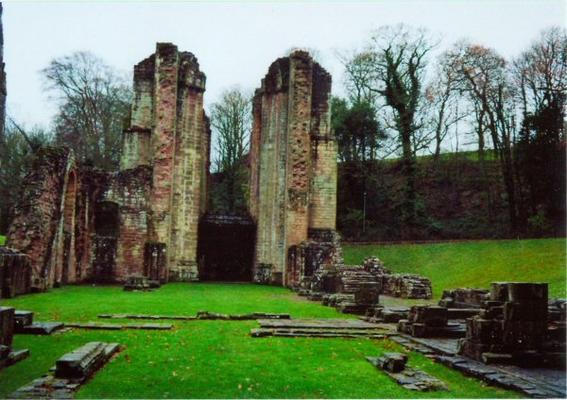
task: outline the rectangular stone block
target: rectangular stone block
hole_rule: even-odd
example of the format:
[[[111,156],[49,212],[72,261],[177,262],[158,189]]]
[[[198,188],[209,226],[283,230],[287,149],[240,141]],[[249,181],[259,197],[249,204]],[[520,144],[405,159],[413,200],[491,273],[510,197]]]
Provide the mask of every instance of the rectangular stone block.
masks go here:
[[[94,373],[102,364],[105,360],[105,350],[106,344],[101,342],[90,342],[71,352],[66,354],[56,361],[55,373],[55,377],[60,378],[84,380]]]
[[[15,310],[15,327],[16,331],[26,326],[32,325],[33,321],[33,312],[29,311],[17,310]]]
[[[14,316],[15,310],[11,307],[0,307],[0,345],[11,347],[14,333]]]

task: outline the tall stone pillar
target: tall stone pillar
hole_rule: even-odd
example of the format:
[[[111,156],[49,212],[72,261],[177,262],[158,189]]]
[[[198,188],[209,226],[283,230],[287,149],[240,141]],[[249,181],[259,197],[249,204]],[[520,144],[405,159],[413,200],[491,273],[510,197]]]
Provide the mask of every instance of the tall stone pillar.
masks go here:
[[[330,106],[331,98],[331,76],[316,63],[313,69],[311,131],[311,153],[312,165],[310,197],[309,228],[314,229],[334,230],[336,226],[337,171],[337,145],[335,136],[331,129],[331,110]]]
[[[295,51],[288,57],[280,58],[273,63],[255,95],[253,105],[253,126],[249,161],[251,166],[249,204],[251,214],[257,225],[257,238],[254,271],[254,279],[259,282],[281,283],[288,285],[295,283],[288,272],[288,254],[290,248],[294,248],[309,238],[310,229],[321,230],[334,230],[336,209],[336,144],[330,128],[330,102],[331,76],[304,51]]]
[[[155,55],[152,55],[138,64],[134,68],[134,76],[133,87],[134,95],[132,103],[130,127],[123,131],[122,155],[121,156],[120,169],[123,170],[134,168],[140,165],[150,165],[150,140],[154,115],[154,91],[155,69]]]
[[[287,156],[286,203],[286,247],[297,245],[307,239],[309,216],[311,157],[311,142],[310,138],[312,93],[312,76],[313,62],[307,52],[295,52],[290,55],[289,111],[288,120]]]
[[[151,137],[151,146],[153,174],[150,210],[150,228],[149,237],[152,242],[169,243],[170,235],[172,195],[172,189],[174,169],[175,141],[177,115],[178,52],[176,46],[168,43],[158,43],[155,56],[155,92],[154,127]]]
[[[209,142],[206,117],[203,111],[203,94],[205,90],[205,75],[199,71],[199,66],[195,57],[190,53],[180,53],[179,60],[179,76],[177,117],[173,190],[172,194],[171,223],[171,236],[169,252],[170,279],[186,281],[198,279],[197,256],[198,222],[206,207],[206,184],[208,172],[208,148]]]

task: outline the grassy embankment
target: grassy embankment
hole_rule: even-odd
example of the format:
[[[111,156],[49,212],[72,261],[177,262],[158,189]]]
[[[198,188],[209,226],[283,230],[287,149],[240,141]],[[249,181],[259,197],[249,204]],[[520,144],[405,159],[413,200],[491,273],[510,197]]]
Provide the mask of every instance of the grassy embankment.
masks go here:
[[[488,288],[492,281],[518,281],[549,282],[549,297],[566,298],[566,266],[565,239],[553,239],[521,240],[478,241],[455,243],[392,245],[344,245],[345,264],[359,264],[366,256],[377,255],[393,272],[408,272],[420,274],[431,279],[435,298],[440,298],[443,289],[463,287]]]

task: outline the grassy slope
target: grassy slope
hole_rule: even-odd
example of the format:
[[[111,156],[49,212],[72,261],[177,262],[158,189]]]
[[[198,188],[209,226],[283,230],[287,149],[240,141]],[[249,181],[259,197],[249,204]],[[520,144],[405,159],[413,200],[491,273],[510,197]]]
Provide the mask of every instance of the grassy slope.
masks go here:
[[[519,240],[487,241],[435,244],[361,246],[346,245],[344,251],[346,264],[359,264],[367,256],[376,255],[385,262],[386,266],[396,272],[411,272],[420,274],[430,278],[433,284],[434,296],[439,297],[444,289],[463,287],[488,287],[492,281],[541,281],[549,283],[550,297],[566,297],[566,270],[565,239],[541,239],[539,240]]]
[[[144,398],[180,397],[221,398],[248,398],[252,397],[275,398],[344,398],[485,397],[516,397],[515,393],[489,387],[416,354],[412,354],[411,363],[448,382],[451,391],[422,394],[404,390],[369,364],[363,357],[399,348],[390,342],[363,339],[251,338],[248,331],[257,324],[252,321],[197,321],[184,323],[176,322],[174,331],[74,331],[49,337],[19,335],[15,336],[15,346],[32,350],[29,358],[0,372],[0,397],[46,372],[60,356],[86,342],[94,340],[117,341],[127,348],[103,369],[79,392],[78,397],[89,398],[111,397]],[[100,312],[126,312],[176,314],[192,314],[201,309],[218,312],[241,313],[253,311],[288,312],[297,317],[347,317],[330,308],[301,299],[283,288],[248,285],[212,284],[169,284],[154,292],[148,293],[123,292],[119,287],[68,287],[41,294],[22,296],[2,303],[36,311],[39,320],[95,321]]]

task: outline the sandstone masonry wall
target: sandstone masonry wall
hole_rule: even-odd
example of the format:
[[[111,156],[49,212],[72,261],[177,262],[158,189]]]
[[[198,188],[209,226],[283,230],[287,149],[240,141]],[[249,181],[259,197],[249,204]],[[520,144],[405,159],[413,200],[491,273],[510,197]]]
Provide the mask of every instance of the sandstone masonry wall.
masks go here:
[[[205,89],[205,75],[201,72],[196,58],[190,53],[178,51],[175,45],[158,42],[155,54],[142,61],[134,68],[134,94],[130,125],[124,132],[120,172],[105,172],[77,163],[71,150],[64,148],[42,149],[27,179],[23,197],[15,212],[15,218],[8,232],[8,244],[29,256],[31,267],[31,281],[34,289],[43,290],[61,284],[89,281],[102,282],[123,282],[131,275],[151,275],[152,280],[197,280],[197,235],[199,219],[207,209],[207,181],[210,151],[210,134],[209,123],[203,109],[203,93]],[[160,250],[159,259],[167,260],[157,268],[150,267],[155,248]]]
[[[203,95],[205,88],[205,76],[199,69],[199,65],[194,55],[187,52],[179,52],[176,46],[169,43],[157,43],[156,54],[141,62],[135,67],[134,82],[135,94],[132,109],[131,127],[125,131],[121,166],[123,170],[140,165],[150,165],[153,171],[148,204],[149,208],[147,218],[148,242],[165,244],[167,256],[167,270],[163,280],[198,280],[197,259],[197,239],[198,221],[206,210],[207,200],[207,180],[209,160],[210,132],[207,119],[203,109]]]
[[[253,100],[253,124],[250,155],[250,212],[258,225],[255,262],[255,271],[270,269],[271,281],[288,285],[294,284],[287,275],[296,276],[286,273],[289,247],[298,245],[308,239],[308,230],[312,228],[333,230],[335,226],[336,200],[336,144],[330,128],[330,100],[331,76],[313,60],[307,52],[295,51],[288,57],[278,59],[271,66]]]

